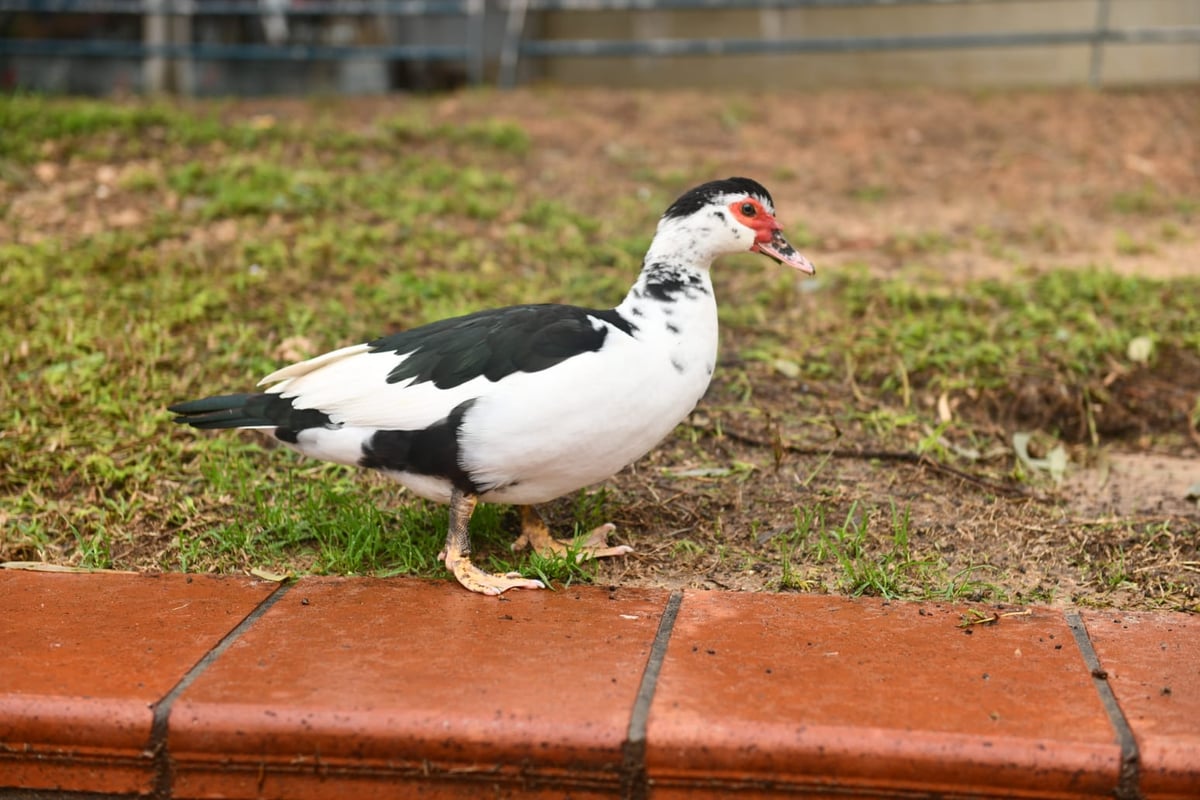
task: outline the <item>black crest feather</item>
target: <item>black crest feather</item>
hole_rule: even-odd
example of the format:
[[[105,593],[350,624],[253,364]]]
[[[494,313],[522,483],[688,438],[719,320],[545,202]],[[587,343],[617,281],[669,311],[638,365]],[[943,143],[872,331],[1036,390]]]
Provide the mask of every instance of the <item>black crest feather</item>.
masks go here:
[[[678,198],[664,213],[663,217],[679,218],[689,216],[710,203],[714,198],[723,194],[741,194],[755,197],[770,208],[774,209],[774,203],[767,189],[754,180],[743,177],[732,177],[727,179],[708,182],[688,191]]]

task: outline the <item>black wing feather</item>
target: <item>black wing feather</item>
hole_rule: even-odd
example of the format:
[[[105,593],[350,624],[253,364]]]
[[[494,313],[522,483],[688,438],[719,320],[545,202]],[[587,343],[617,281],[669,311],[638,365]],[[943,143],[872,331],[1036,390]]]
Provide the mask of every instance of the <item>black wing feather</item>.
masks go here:
[[[600,350],[610,329],[595,324],[600,319],[631,335],[634,327],[613,310],[591,310],[567,305],[537,304],[487,310],[430,324],[377,339],[369,343],[372,352],[392,352],[409,356],[388,374],[390,384],[413,378],[414,383],[430,381],[439,389],[449,389],[480,376],[494,382],[516,372],[538,372],[579,354]]]

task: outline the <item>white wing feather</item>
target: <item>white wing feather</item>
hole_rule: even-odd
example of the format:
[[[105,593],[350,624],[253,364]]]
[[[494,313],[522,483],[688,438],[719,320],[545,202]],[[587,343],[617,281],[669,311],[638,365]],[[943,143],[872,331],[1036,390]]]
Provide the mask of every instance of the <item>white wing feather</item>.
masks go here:
[[[275,383],[266,391],[294,399],[293,406],[300,409],[317,409],[329,415],[333,421],[356,427],[409,430],[423,429],[447,417],[457,405],[488,391],[490,382],[482,376],[450,389],[440,389],[428,381],[414,384],[412,379],[394,383],[387,383],[387,376],[408,357],[391,351],[371,352],[367,343],[342,348],[278,370],[262,380],[259,385]]]
[[[296,378],[310,373],[332,362],[368,351],[370,346],[364,343],[345,347],[279,369],[260,380],[257,385],[262,386]],[[269,391],[278,393],[278,387]]]

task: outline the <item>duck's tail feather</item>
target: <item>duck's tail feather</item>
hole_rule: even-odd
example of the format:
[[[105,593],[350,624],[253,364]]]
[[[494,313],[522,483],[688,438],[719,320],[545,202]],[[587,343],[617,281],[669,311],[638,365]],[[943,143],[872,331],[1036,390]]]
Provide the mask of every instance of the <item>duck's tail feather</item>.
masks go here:
[[[173,421],[200,429],[257,428],[275,428],[295,432],[316,427],[334,427],[331,418],[319,409],[298,409],[293,406],[292,400],[273,393],[241,393],[216,396],[175,404],[168,407],[169,411],[177,415]]]

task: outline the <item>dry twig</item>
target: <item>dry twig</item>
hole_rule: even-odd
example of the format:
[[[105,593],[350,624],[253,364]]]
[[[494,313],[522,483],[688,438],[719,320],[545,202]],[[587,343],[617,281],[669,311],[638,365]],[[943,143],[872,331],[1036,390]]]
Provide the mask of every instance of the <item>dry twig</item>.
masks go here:
[[[999,622],[1003,618],[1027,616],[1031,616],[1033,612],[1029,609],[1025,609],[1020,611],[986,614],[975,609],[971,609],[958,626],[962,628],[966,628],[974,625],[989,624],[994,624]]]
[[[1043,494],[1021,486],[1002,484],[937,461],[925,455],[909,451],[855,449],[799,446],[779,440],[772,442],[733,429],[723,424],[719,430],[712,427],[700,428],[716,436],[724,436],[746,445],[770,449],[775,453],[780,449],[798,455],[884,461],[913,464],[961,479],[1001,495],[1033,499],[1042,502],[1048,502],[1049,498]]]

